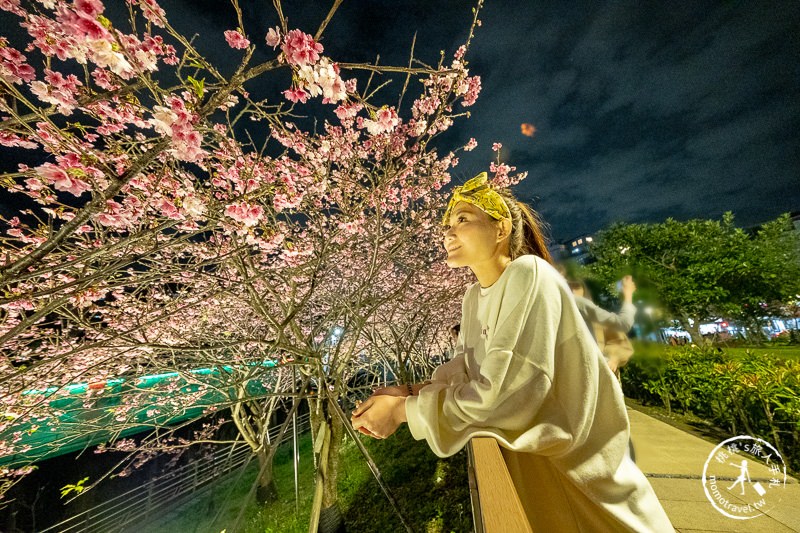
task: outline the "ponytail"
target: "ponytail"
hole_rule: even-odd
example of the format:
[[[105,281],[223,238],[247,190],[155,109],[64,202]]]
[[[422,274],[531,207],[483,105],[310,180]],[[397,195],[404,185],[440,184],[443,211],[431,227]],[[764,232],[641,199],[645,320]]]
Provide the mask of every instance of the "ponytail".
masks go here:
[[[501,189],[497,191],[508,206],[512,216],[512,227],[509,242],[509,251],[512,260],[524,255],[530,254],[538,256],[553,265],[553,260],[547,246],[547,241],[544,235],[544,224],[537,212],[525,203],[518,201],[508,189]]]

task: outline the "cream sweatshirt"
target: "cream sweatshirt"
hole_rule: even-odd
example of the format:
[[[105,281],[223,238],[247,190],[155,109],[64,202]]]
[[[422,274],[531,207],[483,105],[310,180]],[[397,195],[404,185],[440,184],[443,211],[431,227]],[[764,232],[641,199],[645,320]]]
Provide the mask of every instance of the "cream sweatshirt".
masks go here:
[[[628,456],[629,424],[619,383],[608,368],[576,306],[565,280],[545,261],[529,254],[513,260],[492,287],[482,288],[477,282],[467,290],[462,303],[461,331],[453,359],[435,370],[430,384],[406,400],[405,407],[410,431],[417,440],[425,439],[436,454],[444,458],[457,452],[474,436],[489,436],[497,439],[534,531],[674,531],[647,479]]]

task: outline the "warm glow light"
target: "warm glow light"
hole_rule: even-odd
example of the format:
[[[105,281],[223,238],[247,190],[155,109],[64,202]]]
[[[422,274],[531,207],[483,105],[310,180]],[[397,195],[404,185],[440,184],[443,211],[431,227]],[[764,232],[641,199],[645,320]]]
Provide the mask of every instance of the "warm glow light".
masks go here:
[[[528,137],[533,137],[537,130],[536,129],[532,124],[528,123],[522,123],[521,126],[521,131],[522,135],[524,135]]]

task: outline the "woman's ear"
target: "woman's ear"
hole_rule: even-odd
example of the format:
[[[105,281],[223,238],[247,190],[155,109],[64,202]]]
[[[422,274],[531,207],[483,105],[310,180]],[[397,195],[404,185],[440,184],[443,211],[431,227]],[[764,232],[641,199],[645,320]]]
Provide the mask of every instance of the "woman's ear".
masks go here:
[[[498,226],[498,233],[497,242],[500,242],[509,237],[511,232],[512,226],[512,222],[509,218],[504,218],[499,221]]]

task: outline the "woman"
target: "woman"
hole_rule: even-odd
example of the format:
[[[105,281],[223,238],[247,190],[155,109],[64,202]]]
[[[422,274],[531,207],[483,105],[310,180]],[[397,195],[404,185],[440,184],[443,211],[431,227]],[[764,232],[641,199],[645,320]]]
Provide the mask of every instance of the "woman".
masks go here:
[[[426,440],[435,454],[444,457],[458,452],[473,436],[492,436],[498,441],[533,531],[673,531],[670,522],[643,474],[626,454],[630,429],[620,387],[605,362],[576,307],[565,281],[552,267],[536,214],[506,191],[493,190],[484,172],[455,190],[445,214],[447,263],[451,268],[470,267],[478,281],[468,289],[462,303],[461,329],[454,359],[436,369],[430,382],[405,387],[391,387],[377,391],[353,412],[352,425],[362,433],[385,439],[406,421],[414,438]]]

